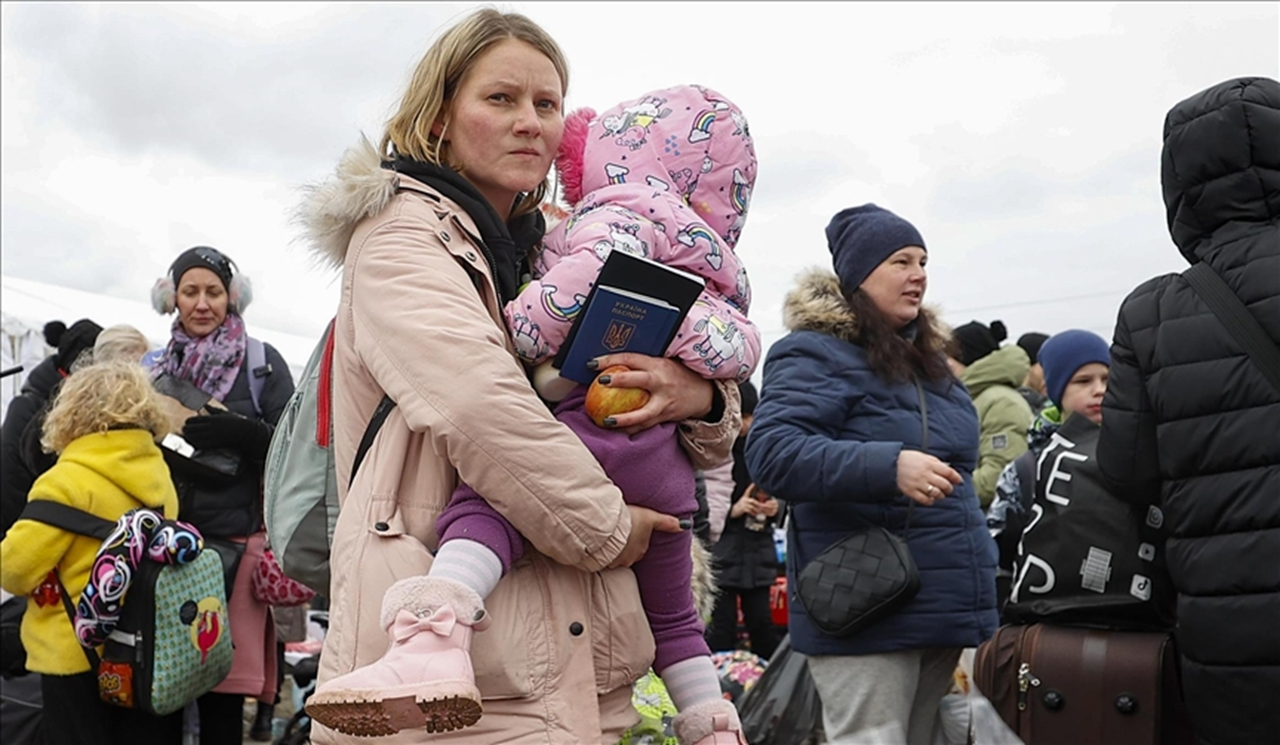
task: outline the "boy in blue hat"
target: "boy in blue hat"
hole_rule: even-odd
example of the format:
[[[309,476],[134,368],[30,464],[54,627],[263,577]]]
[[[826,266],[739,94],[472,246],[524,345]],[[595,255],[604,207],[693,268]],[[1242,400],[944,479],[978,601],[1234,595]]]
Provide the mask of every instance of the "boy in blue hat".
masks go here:
[[[1043,369],[1046,392],[1052,404],[1040,413],[1028,434],[1028,451],[1004,469],[997,483],[996,494],[988,512],[987,524],[1000,549],[1000,559],[997,574],[997,601],[1001,607],[1010,593],[1011,575],[1016,546],[1027,513],[1034,498],[1036,461],[1055,433],[1069,416],[1083,416],[1098,425],[1102,420],[1101,406],[1109,376],[1110,360],[1109,346],[1103,338],[1086,330],[1069,330],[1050,337],[1039,349],[1038,360]]]

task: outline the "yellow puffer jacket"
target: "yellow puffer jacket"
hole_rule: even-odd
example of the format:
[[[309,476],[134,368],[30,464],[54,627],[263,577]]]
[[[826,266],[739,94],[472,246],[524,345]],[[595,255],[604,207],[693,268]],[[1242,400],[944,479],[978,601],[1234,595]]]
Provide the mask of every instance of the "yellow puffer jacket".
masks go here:
[[[90,668],[50,575],[56,567],[71,598],[76,602],[87,584],[90,570],[102,541],[79,535],[31,519],[18,519],[0,544],[0,586],[14,595],[31,595],[21,626],[21,637],[27,652],[27,669],[41,674],[68,675],[85,672]],[[27,500],[45,499],[72,506],[113,522],[130,509],[146,507],[162,511],[167,519],[177,518],[178,502],[167,465],[148,431],[133,429],[90,434],[69,443],[54,467],[36,479]]]

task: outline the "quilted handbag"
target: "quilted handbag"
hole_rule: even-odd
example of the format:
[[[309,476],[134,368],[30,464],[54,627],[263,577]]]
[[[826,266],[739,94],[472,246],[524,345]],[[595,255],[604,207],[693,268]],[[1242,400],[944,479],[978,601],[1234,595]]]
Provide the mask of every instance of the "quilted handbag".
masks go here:
[[[260,602],[271,606],[284,607],[300,606],[308,602],[315,596],[315,592],[305,585],[286,576],[276,560],[273,552],[270,548],[266,549],[253,574],[251,587],[254,597]]]
[[[851,636],[899,609],[915,596],[920,586],[918,571],[904,540],[882,527],[868,524],[830,547],[808,563],[798,576],[797,595],[811,621],[823,632],[838,637]]]
[[[919,573],[905,540],[882,527],[868,521],[809,561],[798,574],[796,594],[807,615],[818,629],[832,636],[843,637],[851,636],[900,609],[918,593],[920,586]],[[922,419],[922,450],[927,451],[929,438],[927,406],[922,386],[916,382]],[[905,534],[909,530],[914,503],[909,503]]]

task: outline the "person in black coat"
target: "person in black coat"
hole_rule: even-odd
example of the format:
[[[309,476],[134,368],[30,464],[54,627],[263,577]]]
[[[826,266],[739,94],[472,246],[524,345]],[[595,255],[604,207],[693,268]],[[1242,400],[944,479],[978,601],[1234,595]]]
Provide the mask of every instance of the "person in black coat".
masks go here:
[[[47,407],[62,379],[68,375],[81,354],[92,348],[102,327],[88,319],[81,319],[57,336],[57,352],[35,366],[24,381],[20,394],[10,402],[0,432],[0,539],[4,536],[25,507],[28,493],[36,478],[56,462],[56,456],[43,453],[39,444],[39,430]],[[34,436],[23,437],[29,429]]]
[[[737,648],[737,608],[740,601],[752,652],[766,660],[771,657],[779,641],[771,616],[770,591],[778,575],[777,554],[773,537],[773,529],[779,506],[777,500],[757,491],[747,470],[744,452],[747,434],[758,398],[754,385],[749,380],[739,385],[742,402],[742,429],[733,449],[733,489],[730,508],[719,541],[712,546],[719,592],[706,636],[711,651],[728,651]]]
[[[1183,686],[1197,738],[1212,745],[1274,741],[1280,729],[1280,489],[1280,394],[1181,274],[1169,274],[1139,285],[1122,304],[1116,328],[1098,459],[1103,474],[1114,484],[1113,493],[1148,509],[1148,522],[1163,522],[1171,534],[1167,541],[1167,566],[1178,593],[1177,639],[1182,659]],[[1266,78],[1239,78],[1220,83],[1175,105],[1165,119],[1161,180],[1172,239],[1189,263],[1205,262],[1222,277],[1275,344],[1280,343],[1280,82]]]

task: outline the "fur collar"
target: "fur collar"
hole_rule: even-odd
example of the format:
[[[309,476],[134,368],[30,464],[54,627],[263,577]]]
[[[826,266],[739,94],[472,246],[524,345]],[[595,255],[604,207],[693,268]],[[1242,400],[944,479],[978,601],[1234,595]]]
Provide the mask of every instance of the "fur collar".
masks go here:
[[[857,319],[855,313],[843,297],[837,276],[829,270],[813,268],[805,271],[799,275],[797,285],[786,296],[783,309],[784,326],[790,331],[814,331],[830,335],[857,344]]]
[[[323,182],[303,186],[304,199],[294,211],[294,222],[304,231],[298,240],[304,241],[318,260],[336,267],[343,265],[351,237],[359,221],[383,210],[395,193],[397,173],[381,168],[381,158],[367,138],[362,136],[360,141],[344,153],[333,175]]]

